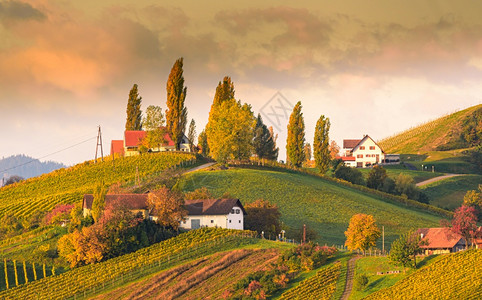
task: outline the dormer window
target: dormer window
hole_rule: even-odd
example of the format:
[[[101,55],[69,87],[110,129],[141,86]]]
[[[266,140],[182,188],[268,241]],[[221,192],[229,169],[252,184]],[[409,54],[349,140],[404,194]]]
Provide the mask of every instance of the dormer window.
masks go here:
[[[235,210],[236,214],[240,214],[240,209],[237,209]]]
[[[233,208],[231,211],[231,214],[235,214],[235,210]]]

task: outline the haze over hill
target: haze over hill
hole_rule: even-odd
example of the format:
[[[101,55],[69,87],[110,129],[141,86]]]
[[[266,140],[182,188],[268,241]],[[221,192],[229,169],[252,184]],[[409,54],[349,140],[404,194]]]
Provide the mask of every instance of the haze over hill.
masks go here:
[[[0,177],[7,178],[12,175],[17,175],[22,177],[26,179],[31,177],[35,177],[45,173],[48,173],[57,169],[67,167],[63,164],[58,162],[48,161],[42,162],[37,159],[22,154],[20,155],[15,155],[0,159]]]

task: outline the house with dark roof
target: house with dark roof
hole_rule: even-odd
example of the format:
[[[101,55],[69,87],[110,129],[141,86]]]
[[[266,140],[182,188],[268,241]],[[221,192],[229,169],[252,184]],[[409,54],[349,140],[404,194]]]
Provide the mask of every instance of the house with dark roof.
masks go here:
[[[138,131],[130,130],[124,132],[124,140],[111,140],[111,154],[117,154],[123,156],[131,156],[139,154],[139,147],[146,136],[147,132],[142,130]],[[171,137],[169,133],[166,132],[164,135],[164,139],[165,143],[161,144],[160,146],[149,149],[150,152],[171,151],[176,151],[175,144]],[[180,151],[190,152],[190,147],[188,138],[184,135],[183,135],[180,146]]]
[[[202,227],[217,227],[242,230],[244,229],[244,216],[247,214],[239,199],[208,199],[204,200],[185,200],[185,207],[188,212],[188,216],[181,224],[180,228],[191,229],[196,229]]]
[[[216,227],[244,230],[244,217],[247,213],[239,199],[207,199],[205,200],[185,200],[185,208],[187,211],[187,217],[181,222],[180,227],[186,229],[196,229],[202,227]],[[147,202],[148,198],[148,194],[109,194],[105,196],[105,203],[108,205],[115,202],[136,214],[140,214],[145,218],[155,219],[150,213]],[[84,217],[90,215],[92,210],[93,198],[93,194],[85,194],[83,200],[83,213]]]
[[[342,152],[343,156],[337,158],[344,160],[345,165],[352,167],[356,167],[361,168],[370,167],[376,164],[383,164],[387,163],[386,157],[390,157],[390,161],[396,162],[396,155],[393,154],[387,155],[379,145],[369,136],[365,135],[362,139],[347,139],[343,140],[343,148]]]
[[[466,249],[466,242],[464,238],[460,235],[452,232],[449,228],[422,228],[417,230],[417,234],[419,234],[422,240],[426,244],[421,246],[421,247],[427,255],[434,254],[440,254],[456,252]]]

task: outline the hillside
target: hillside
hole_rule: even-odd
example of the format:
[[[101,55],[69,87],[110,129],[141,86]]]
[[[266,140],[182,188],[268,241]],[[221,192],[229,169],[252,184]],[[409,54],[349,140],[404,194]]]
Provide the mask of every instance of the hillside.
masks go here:
[[[0,177],[8,177],[12,175],[17,175],[22,177],[26,179],[29,178],[34,177],[62,168],[66,167],[64,164],[51,161],[42,162],[37,159],[24,155],[15,155],[0,159]],[[0,184],[1,187],[1,181]]]
[[[340,245],[345,241],[344,232],[348,226],[349,220],[354,214],[363,213],[374,215],[379,226],[385,226],[385,235],[386,247],[402,233],[412,228],[429,227],[438,225],[440,217],[402,205],[386,202],[382,198],[309,175],[264,170],[240,169],[233,168],[223,171],[201,171],[186,175],[179,185],[184,191],[190,191],[205,186],[217,197],[221,197],[225,193],[240,199],[245,204],[261,198],[277,205],[282,215],[282,220],[286,226],[288,238],[293,238],[301,229],[303,224],[307,224],[308,228],[318,232],[317,242]],[[380,240],[378,244],[379,249],[382,245]]]
[[[482,295],[482,274],[480,270],[482,267],[482,250],[470,250],[448,255],[415,272],[411,275],[399,281],[390,288],[383,289],[370,295],[363,299],[425,299],[429,294],[431,299],[479,299]]]
[[[480,136],[476,137],[471,136],[475,132],[476,135],[480,135],[482,131],[482,104],[480,104],[437,119],[407,130],[399,134],[384,139],[379,142],[380,146],[388,153],[412,153],[416,154],[436,150],[448,150],[466,148],[473,146],[476,143],[480,144]]]
[[[194,164],[197,156],[187,153],[159,153],[146,155],[118,158],[114,160],[110,157],[103,162],[94,163],[93,161],[88,161],[69,168],[59,170],[4,187],[0,189],[0,216],[11,213],[17,217],[29,218],[35,211],[43,211],[52,209],[57,203],[73,203],[81,201],[84,194],[92,192],[96,184],[102,182],[108,186],[117,182],[129,182],[133,185],[137,177],[141,179],[158,174],[166,169],[183,164],[188,165]]]

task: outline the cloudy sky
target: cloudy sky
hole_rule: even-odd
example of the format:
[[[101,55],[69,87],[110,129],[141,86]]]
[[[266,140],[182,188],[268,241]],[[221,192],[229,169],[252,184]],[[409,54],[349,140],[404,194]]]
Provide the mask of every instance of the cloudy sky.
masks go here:
[[[273,126],[279,135],[280,159],[285,157],[286,126],[288,110],[298,101],[302,102],[308,142],[312,142],[314,125],[321,114],[330,118],[332,124],[330,137],[341,144],[343,138],[360,138],[366,133],[377,140],[447,113],[482,103],[482,3],[477,1],[307,1],[209,1],[130,1],[0,0],[0,157],[23,153],[39,158],[73,164],[92,158],[95,153],[97,126],[101,125],[105,152],[109,152],[110,139],[122,139],[128,93],[134,83],[138,83],[144,109],[152,104],[166,108],[166,81],[171,67],[177,58],[183,57],[189,118],[195,118],[198,134],[205,125],[217,83],[226,75],[231,76],[235,84],[236,98],[251,104],[254,112],[262,114],[267,124]]]

